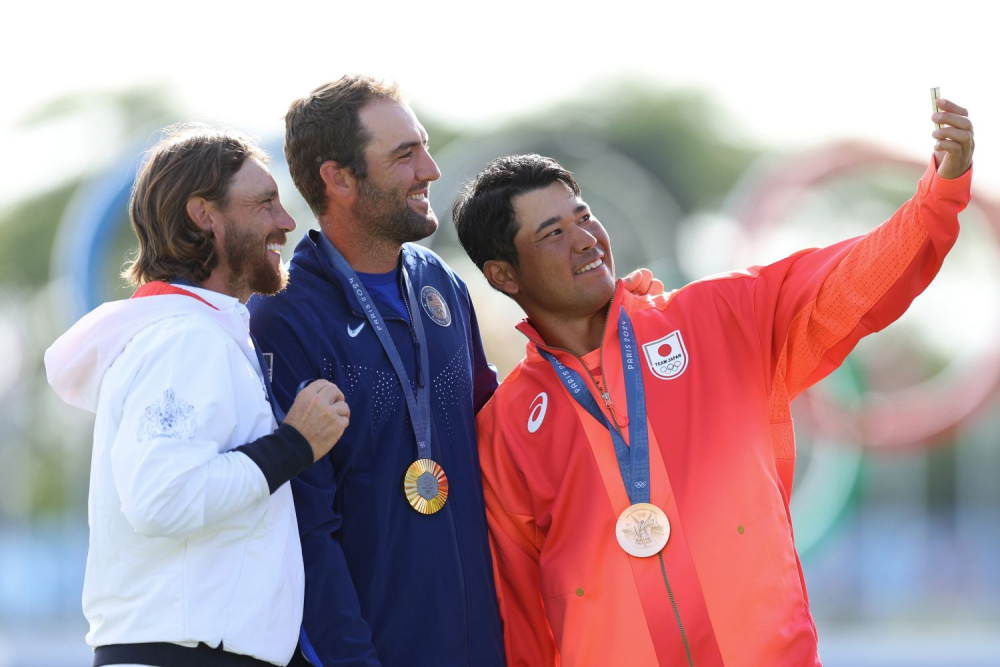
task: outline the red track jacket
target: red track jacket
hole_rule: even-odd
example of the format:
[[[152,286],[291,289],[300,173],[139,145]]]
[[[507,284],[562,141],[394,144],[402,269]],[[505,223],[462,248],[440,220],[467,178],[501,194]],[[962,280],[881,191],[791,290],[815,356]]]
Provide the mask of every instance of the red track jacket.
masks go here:
[[[617,289],[603,343],[605,371],[617,417],[628,441],[627,411],[616,322],[619,307],[627,310],[634,326],[646,392],[650,442],[651,501],[665,511],[672,527],[662,569],[658,558],[629,557],[616,543],[615,520],[629,504],[608,430],[576,404],[535,346],[543,343],[528,321],[518,327],[529,339],[526,355],[478,416],[479,447],[507,655],[510,665],[582,667],[674,665],[759,667],[819,665],[816,634],[787,509],[796,455],[789,400],[836,368],[862,337],[893,322],[931,281],[958,235],[957,215],[969,201],[970,172],[955,180],[940,179],[931,165],[921,180],[916,195],[870,234],[823,249],[802,251],[774,264],[697,282],[667,295],[643,299]],[[546,348],[586,379],[585,364],[600,378],[598,349],[583,358]],[[605,405],[591,385],[598,406]]]

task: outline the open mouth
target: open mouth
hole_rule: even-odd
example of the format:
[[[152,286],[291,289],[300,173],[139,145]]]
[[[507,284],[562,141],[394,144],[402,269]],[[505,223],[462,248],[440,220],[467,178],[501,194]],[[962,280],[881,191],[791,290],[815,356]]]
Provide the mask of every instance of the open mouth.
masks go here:
[[[582,274],[600,267],[604,265],[603,259],[599,258],[585,265],[576,271],[575,274],[578,275]]]
[[[276,253],[280,254],[281,249],[282,245],[281,243],[268,243],[266,246],[267,251]]]
[[[426,182],[412,188],[409,192],[406,197],[407,202],[413,202],[419,210],[429,209],[429,184]]]

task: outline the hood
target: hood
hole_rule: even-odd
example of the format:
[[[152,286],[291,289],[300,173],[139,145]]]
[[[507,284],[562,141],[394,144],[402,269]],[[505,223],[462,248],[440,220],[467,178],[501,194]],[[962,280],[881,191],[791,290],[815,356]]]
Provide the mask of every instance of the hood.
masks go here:
[[[255,368],[257,364],[245,324],[234,307],[218,309],[197,298],[175,292],[106,303],[86,315],[49,347],[44,356],[47,379],[59,397],[69,404],[96,413],[101,384],[108,370],[120,355],[132,338],[148,327],[164,319],[189,314],[200,314],[216,321],[239,342],[248,358],[253,358]]]

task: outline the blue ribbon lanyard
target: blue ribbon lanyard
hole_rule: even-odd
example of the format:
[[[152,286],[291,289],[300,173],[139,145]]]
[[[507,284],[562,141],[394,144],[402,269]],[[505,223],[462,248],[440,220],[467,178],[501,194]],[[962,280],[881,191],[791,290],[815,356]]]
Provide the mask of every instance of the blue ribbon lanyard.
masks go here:
[[[650,499],[648,433],[644,388],[641,369],[639,365],[634,332],[627,314],[622,307],[619,318],[619,340],[621,348],[622,367],[626,382],[626,395],[628,406],[631,447],[625,442],[622,436],[604,415],[580,374],[568,367],[552,354],[538,347],[538,351],[553,367],[558,377],[576,401],[610,432],[621,476],[631,504],[648,503]],[[607,387],[608,373],[606,367],[603,371]]]
[[[389,359],[401,384],[416,439],[418,459],[432,459],[431,442],[430,395],[426,375],[429,371],[428,351],[420,314],[416,309],[417,300],[404,263],[401,267],[409,303],[413,305],[411,320],[419,357],[418,380],[415,394],[397,349],[373,300],[349,263],[322,232],[318,244],[336,270],[346,277],[354,295]]]

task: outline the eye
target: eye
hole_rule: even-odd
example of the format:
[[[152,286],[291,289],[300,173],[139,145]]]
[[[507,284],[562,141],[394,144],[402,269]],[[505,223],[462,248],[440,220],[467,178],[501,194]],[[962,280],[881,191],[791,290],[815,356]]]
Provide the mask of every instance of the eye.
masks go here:
[[[557,228],[544,235],[543,238],[553,237],[553,236],[562,234],[562,230]]]
[[[592,219],[592,214],[588,213],[582,216],[580,221],[581,223],[590,222]]]
[[[410,150],[400,156],[399,159],[407,159],[413,156],[413,152],[414,151]]]

